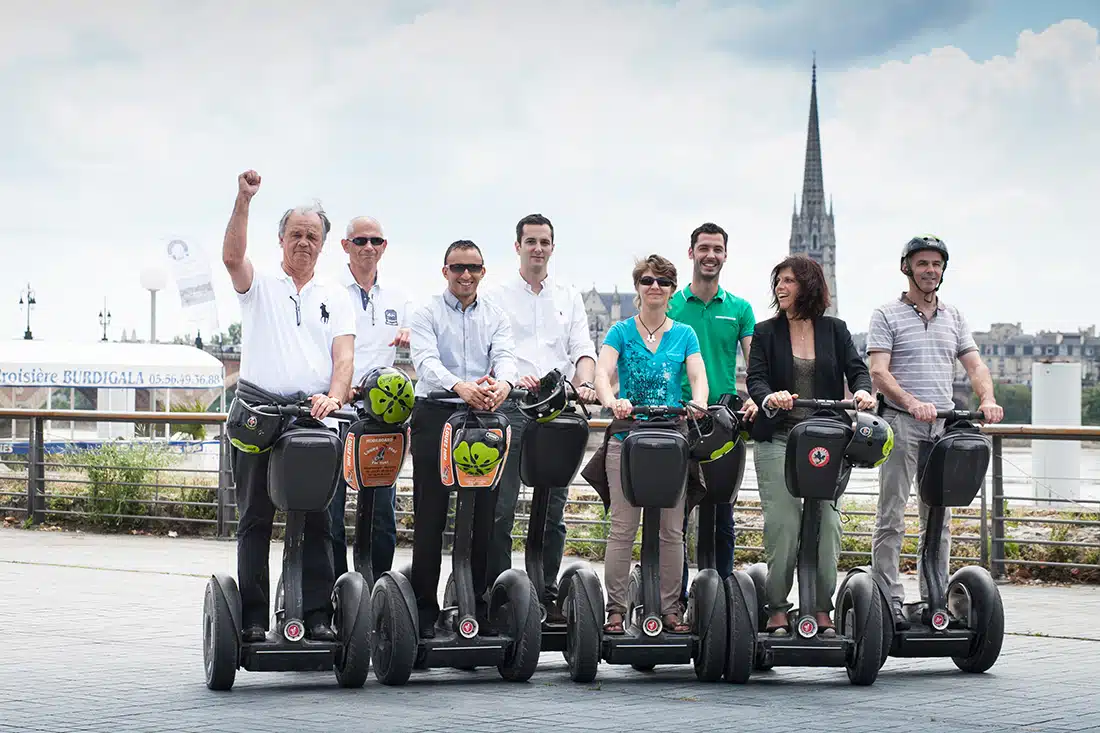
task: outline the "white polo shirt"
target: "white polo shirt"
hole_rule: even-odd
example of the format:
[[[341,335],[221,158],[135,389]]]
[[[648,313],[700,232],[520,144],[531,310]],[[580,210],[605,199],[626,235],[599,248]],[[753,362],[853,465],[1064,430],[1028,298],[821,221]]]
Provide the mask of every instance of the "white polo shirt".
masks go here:
[[[540,378],[556,367],[568,380],[573,378],[577,361],[584,355],[596,360],[596,351],[590,335],[588,318],[581,293],[576,289],[549,276],[543,280],[541,292],[535,293],[517,270],[500,283],[489,289],[484,296],[503,310],[509,318],[514,340],[518,375]]]
[[[298,292],[291,277],[277,264],[273,270],[263,270],[254,266],[253,282],[247,293],[237,293],[242,313],[240,377],[268,391],[286,397],[302,391],[307,395],[328,393],[333,372],[332,343],[337,336],[355,333],[355,320],[346,288],[317,274]]]
[[[377,275],[374,284],[367,292],[356,281],[349,266],[345,265],[340,272],[339,282],[347,289],[356,325],[355,354],[355,365],[352,385],[358,384],[369,369],[379,366],[393,366],[396,355],[396,346],[389,345],[395,340],[399,328],[408,326],[409,302],[404,293],[388,283],[383,288]]]

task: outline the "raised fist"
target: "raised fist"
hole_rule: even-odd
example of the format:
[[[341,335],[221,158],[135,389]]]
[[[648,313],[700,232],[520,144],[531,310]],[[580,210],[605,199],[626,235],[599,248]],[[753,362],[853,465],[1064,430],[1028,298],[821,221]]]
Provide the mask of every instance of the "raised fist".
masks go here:
[[[253,170],[248,170],[238,176],[239,193],[250,199],[256,194],[260,186],[261,178],[259,174]]]

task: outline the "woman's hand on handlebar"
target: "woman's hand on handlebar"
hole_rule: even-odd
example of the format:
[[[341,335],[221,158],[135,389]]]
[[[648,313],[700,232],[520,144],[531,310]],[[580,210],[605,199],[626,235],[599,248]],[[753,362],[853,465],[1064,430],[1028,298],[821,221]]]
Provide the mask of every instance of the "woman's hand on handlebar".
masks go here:
[[[340,401],[335,398],[325,394],[315,394],[310,397],[311,407],[310,413],[313,418],[318,420],[322,420],[330,414],[341,407]]]
[[[856,404],[858,409],[863,410],[870,410],[876,408],[876,403],[869,393],[864,390],[858,390],[853,395],[853,399]]]
[[[774,392],[766,396],[763,403],[763,407],[770,407],[773,409],[792,410],[794,407],[794,400],[799,398],[797,394],[792,394],[785,390]]]
[[[626,419],[630,417],[633,406],[629,400],[624,398],[620,398],[612,401],[607,407],[611,410],[615,418],[620,419]]]

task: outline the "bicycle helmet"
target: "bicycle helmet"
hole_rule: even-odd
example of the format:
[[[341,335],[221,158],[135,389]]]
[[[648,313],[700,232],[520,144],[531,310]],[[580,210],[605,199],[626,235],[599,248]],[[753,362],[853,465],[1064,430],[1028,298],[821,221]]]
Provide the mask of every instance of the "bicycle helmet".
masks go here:
[[[503,461],[506,452],[505,438],[483,425],[475,414],[468,413],[461,428],[456,428],[452,442],[452,457],[455,465],[464,473],[474,476],[484,476],[490,473]]]
[[[385,425],[397,425],[405,423],[410,417],[414,402],[414,390],[411,382],[404,372],[392,367],[375,367],[366,373],[360,383],[359,388],[365,412],[376,421]]]
[[[556,418],[565,408],[569,397],[565,378],[559,370],[553,369],[540,379],[537,390],[529,391],[522,401],[517,403],[517,409],[528,418],[541,423],[548,422]]]
[[[705,415],[697,419],[692,418],[689,424],[690,457],[702,464],[716,460],[726,454],[734,448],[739,436],[740,426],[737,417],[727,406],[719,404],[708,407]]]
[[[237,397],[231,404],[226,421],[226,432],[231,444],[245,453],[258,454],[270,451],[275,440],[284,428],[284,417],[277,415],[269,415],[260,412]]]
[[[894,434],[891,427],[884,418],[871,412],[857,411],[853,429],[853,435],[845,451],[845,457],[853,467],[864,468],[878,467],[887,460],[894,447]]]
[[[907,270],[908,258],[914,253],[925,250],[933,250],[939,252],[942,256],[944,260],[944,269],[946,269],[949,257],[947,246],[942,240],[935,236],[931,235],[915,236],[904,245],[901,255],[901,267],[907,274],[911,274]]]

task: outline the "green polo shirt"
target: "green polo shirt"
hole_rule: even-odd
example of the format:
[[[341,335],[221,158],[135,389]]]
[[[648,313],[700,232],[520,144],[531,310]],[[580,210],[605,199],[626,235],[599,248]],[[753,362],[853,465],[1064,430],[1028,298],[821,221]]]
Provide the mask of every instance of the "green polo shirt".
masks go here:
[[[667,314],[671,319],[691,326],[695,331],[700,343],[701,354],[705,364],[709,389],[709,402],[714,405],[723,393],[736,394],[736,369],[738,345],[741,339],[754,333],[755,319],[751,305],[745,300],[729,293],[720,286],[716,294],[707,304],[692,294],[689,285],[673,295],[670,301]],[[690,384],[685,373],[683,384],[683,399],[688,400],[691,395]]]

